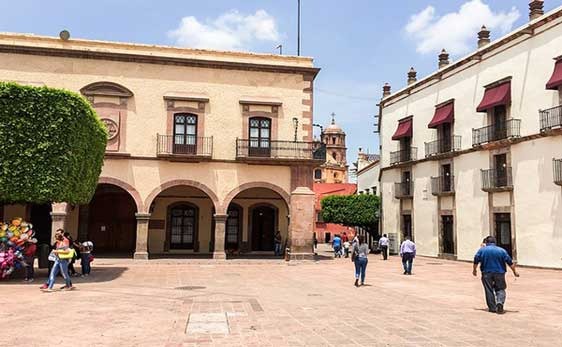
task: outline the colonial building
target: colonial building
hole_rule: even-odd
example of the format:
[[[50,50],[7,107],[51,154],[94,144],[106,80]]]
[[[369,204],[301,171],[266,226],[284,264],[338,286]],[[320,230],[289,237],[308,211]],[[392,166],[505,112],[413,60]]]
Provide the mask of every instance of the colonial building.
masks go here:
[[[478,49],[450,64],[446,50],[439,55],[438,70],[419,81],[413,68],[408,74],[408,86],[392,94],[389,85],[384,85],[380,111],[382,219],[383,232],[414,236],[420,255],[470,260],[486,235],[495,235],[498,241],[521,265],[562,268],[560,250],[562,246],[562,140],[562,7],[543,15],[541,0],[530,2],[530,22],[506,35],[490,43],[490,33],[484,26],[478,34]]]
[[[314,181],[317,183],[348,183],[348,168],[346,154],[347,149],[346,146],[345,133],[341,127],[335,123],[335,115],[333,112],[331,123],[329,126],[322,130],[320,137],[323,144],[325,144],[327,153],[325,162],[314,170]]]
[[[312,237],[314,218],[313,169],[325,161],[321,145],[313,143],[312,130],[313,81],[319,70],[310,58],[181,48],[84,40],[4,33],[0,35],[0,80],[68,89],[80,93],[89,100],[108,128],[110,133],[103,169],[95,195],[89,205],[71,206],[64,203],[44,205],[12,205],[1,208],[4,219],[21,216],[34,222],[43,242],[50,242],[52,229],[63,227],[79,239],[94,241],[97,252],[130,253],[136,258],[146,258],[150,255],[174,255],[207,254],[222,259],[229,250],[240,252],[272,252],[274,234],[278,229],[295,258],[312,254]]]

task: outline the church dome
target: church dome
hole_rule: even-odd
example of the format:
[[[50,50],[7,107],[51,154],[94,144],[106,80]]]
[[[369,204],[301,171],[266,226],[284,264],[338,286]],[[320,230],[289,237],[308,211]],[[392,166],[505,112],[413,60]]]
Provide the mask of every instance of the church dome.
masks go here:
[[[335,114],[332,114],[332,118],[331,123],[328,127],[327,126],[324,130],[325,133],[336,134],[343,134],[344,132],[342,128],[338,125],[335,122]]]

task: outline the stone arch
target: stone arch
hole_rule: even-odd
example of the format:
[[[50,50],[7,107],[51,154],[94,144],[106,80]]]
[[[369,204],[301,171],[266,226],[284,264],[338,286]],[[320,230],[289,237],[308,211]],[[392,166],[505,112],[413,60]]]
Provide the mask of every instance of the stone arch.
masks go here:
[[[285,202],[288,209],[290,205],[290,194],[280,187],[276,185],[266,182],[251,182],[249,183],[245,183],[234,189],[226,196],[220,209],[216,210],[221,212],[219,214],[225,214],[229,205],[236,196],[243,191],[253,188],[262,188],[269,189],[275,192],[281,196]]]
[[[105,81],[100,81],[89,84],[84,87],[80,89],[81,94],[88,96],[94,96],[98,95],[109,96],[125,97],[126,98],[131,97],[134,95],[132,91],[125,87],[119,84],[113,82]]]
[[[98,184],[109,184],[117,186],[128,192],[135,202],[138,214],[144,211],[144,207],[141,196],[137,190],[131,185],[125,182],[115,178],[109,177],[100,177],[98,180]]]
[[[215,211],[219,211],[220,203],[218,198],[214,192],[208,187],[202,183],[190,180],[182,179],[177,179],[166,182],[160,185],[153,190],[145,200],[144,206],[147,212],[155,198],[162,192],[167,189],[176,186],[187,186],[192,187],[198,189],[202,191],[212,200]]]

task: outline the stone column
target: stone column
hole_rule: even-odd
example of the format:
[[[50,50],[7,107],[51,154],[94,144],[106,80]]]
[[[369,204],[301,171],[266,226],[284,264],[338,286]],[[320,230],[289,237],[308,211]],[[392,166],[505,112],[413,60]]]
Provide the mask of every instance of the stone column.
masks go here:
[[[213,257],[213,259],[218,260],[226,260],[226,255],[224,246],[225,242],[226,230],[226,222],[228,215],[216,214],[214,215],[215,225],[215,231]]]
[[[314,192],[307,187],[297,187],[291,194],[290,205],[290,257],[292,260],[305,259],[309,259],[313,257],[313,239],[314,225],[315,197]]]
[[[139,260],[148,260],[149,257],[147,245],[148,245],[148,226],[150,218],[150,213],[134,213],[137,221],[136,240],[136,246],[134,255],[134,259]]]
[[[52,212],[50,213],[52,221],[51,239],[51,243],[55,241],[54,237],[56,230],[61,229],[68,231],[64,228],[66,227],[66,222],[68,211],[68,204],[64,202],[60,203],[52,203]]]

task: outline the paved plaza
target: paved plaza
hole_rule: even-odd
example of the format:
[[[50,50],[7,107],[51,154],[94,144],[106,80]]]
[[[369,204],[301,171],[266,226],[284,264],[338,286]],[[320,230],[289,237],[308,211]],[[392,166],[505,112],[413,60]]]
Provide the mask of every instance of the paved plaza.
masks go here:
[[[208,260],[167,260],[135,261],[127,259],[96,259],[91,278],[73,280],[77,289],[67,292],[44,293],[39,291],[40,281],[27,285],[16,279],[1,282],[0,303],[4,317],[13,317],[2,328],[1,346],[329,346],[560,346],[562,334],[562,271],[522,268],[518,279],[508,275],[507,313],[502,316],[487,312],[480,280],[472,277],[470,264],[427,258],[416,258],[413,276],[403,276],[397,256],[384,263],[377,255],[371,255],[367,273],[367,285],[356,289],[353,285],[352,263],[347,259],[289,263],[279,260],[233,260],[218,264]]]

